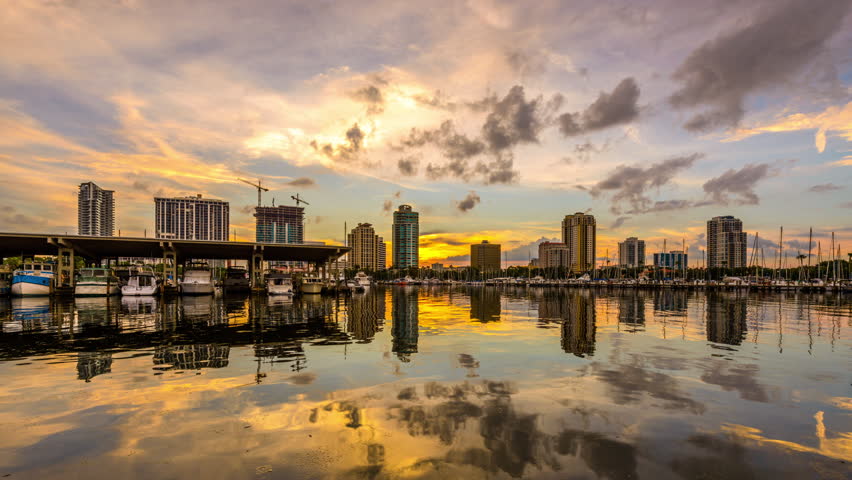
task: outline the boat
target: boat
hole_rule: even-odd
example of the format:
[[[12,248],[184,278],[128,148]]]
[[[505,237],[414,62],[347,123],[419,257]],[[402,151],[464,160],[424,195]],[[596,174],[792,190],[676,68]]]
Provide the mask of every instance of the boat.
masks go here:
[[[11,294],[12,272],[5,269],[0,271],[0,296],[5,296]]]
[[[119,280],[111,268],[94,267],[81,269],[75,284],[75,296],[80,297],[93,297],[118,295],[120,292]]]
[[[210,295],[214,293],[214,285],[211,271],[207,263],[200,262],[194,262],[187,265],[184,270],[183,276],[180,283],[181,294],[186,295]]]
[[[294,293],[292,278],[290,274],[278,272],[271,272],[266,274],[266,283],[267,293],[270,295],[283,295],[292,296]]]
[[[12,278],[11,293],[14,296],[48,296],[51,292],[51,288],[55,272],[55,267],[52,263],[40,262],[28,262],[23,264],[23,267],[15,271]]]
[[[126,284],[121,287],[121,293],[125,296],[149,296],[156,295],[159,291],[159,284],[158,279],[152,269],[148,268],[142,268],[131,271]]]
[[[315,275],[306,275],[301,278],[300,292],[304,294],[321,294],[324,283],[322,279]]]
[[[251,287],[251,284],[248,272],[245,267],[228,267],[226,271],[223,286],[226,292],[239,292],[250,291]]]
[[[362,271],[358,271],[353,280],[354,280],[354,289],[358,291],[363,291],[367,289],[371,286],[372,279]]]

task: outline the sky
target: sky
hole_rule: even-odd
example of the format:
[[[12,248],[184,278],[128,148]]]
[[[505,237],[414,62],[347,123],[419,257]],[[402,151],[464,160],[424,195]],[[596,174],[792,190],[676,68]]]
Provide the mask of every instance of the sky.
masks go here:
[[[810,227],[825,256],[833,233],[844,255],[852,250],[852,8],[850,0],[773,0],[508,2],[492,0],[446,1],[427,6],[410,2],[374,1],[44,1],[19,0],[3,6],[0,21],[0,231],[76,233],[76,186],[89,180],[116,192],[116,227],[123,236],[153,235],[154,196],[203,195],[231,202],[231,228],[240,240],[253,240],[256,190],[237,179],[264,180],[264,204],[289,205],[295,193],[306,199],[306,240],[342,244],[345,230],[366,221],[389,240],[393,209],[405,202],[420,212],[421,263],[467,264],[470,243],[501,243],[510,263],[526,263],[539,241],[561,238],[561,219],[578,211],[597,217],[599,259],[617,257],[617,242],[634,235],[646,241],[648,253],[687,243],[694,264],[705,247],[706,220],[718,215],[736,215],[750,234],[759,233],[766,257],[772,257],[784,226],[784,252],[806,251]]]

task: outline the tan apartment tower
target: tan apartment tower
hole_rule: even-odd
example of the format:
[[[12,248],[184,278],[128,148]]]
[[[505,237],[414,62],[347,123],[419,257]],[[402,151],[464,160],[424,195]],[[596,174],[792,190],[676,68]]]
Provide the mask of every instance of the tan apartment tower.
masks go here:
[[[588,271],[594,269],[596,258],[596,222],[594,216],[578,212],[572,215],[567,215],[562,222],[562,239],[568,250],[568,257],[569,267],[572,272],[577,273]]]
[[[348,246],[352,249],[348,255],[349,266],[374,271],[385,270],[385,262],[386,248],[382,237],[376,235],[372,225],[368,223],[359,223],[358,226],[351,230],[347,237]]]
[[[707,265],[711,268],[717,267],[728,268],[742,268],[746,266],[747,248],[747,233],[742,231],[742,221],[732,216],[716,216],[707,222]]]
[[[500,271],[501,263],[500,259],[501,251],[501,245],[489,243],[486,239],[479,244],[471,244],[471,267],[476,268],[483,272]]]

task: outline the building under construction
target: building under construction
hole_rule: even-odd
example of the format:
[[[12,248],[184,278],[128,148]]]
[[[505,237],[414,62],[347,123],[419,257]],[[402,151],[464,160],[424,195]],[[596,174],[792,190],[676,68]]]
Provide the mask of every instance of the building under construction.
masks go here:
[[[255,208],[256,228],[256,242],[268,243],[304,244],[304,207],[290,206],[263,207],[259,206]]]

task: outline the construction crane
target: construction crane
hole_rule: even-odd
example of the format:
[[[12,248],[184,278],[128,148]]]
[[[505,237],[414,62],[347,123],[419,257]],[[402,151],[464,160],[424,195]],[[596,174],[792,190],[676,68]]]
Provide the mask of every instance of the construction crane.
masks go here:
[[[297,204],[298,207],[300,203],[303,203],[307,205],[311,205],[309,203],[305,201],[300,198],[298,192],[295,196],[291,196],[291,197]]]
[[[270,189],[263,187],[261,183],[261,179],[258,179],[257,184],[251,182],[243,179],[237,179],[256,188],[258,196],[258,202],[257,206],[260,207],[262,206],[261,199],[262,191],[268,192]]]

